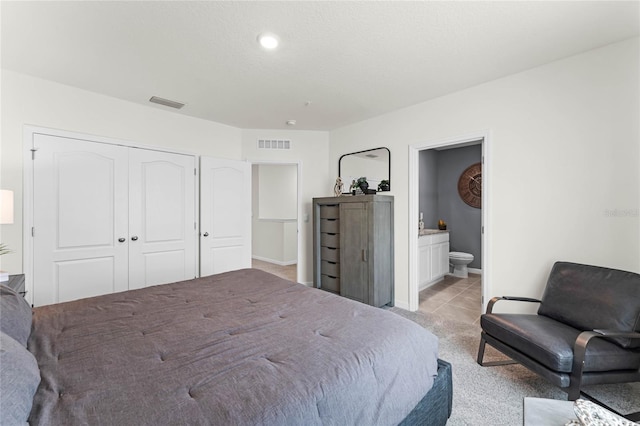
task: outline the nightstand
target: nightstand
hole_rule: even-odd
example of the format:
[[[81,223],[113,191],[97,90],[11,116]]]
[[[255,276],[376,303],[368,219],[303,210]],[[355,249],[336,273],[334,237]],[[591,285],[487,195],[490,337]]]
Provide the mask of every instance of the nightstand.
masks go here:
[[[5,285],[22,295],[24,297],[26,293],[25,288],[25,274],[17,274],[15,275],[9,275],[9,280],[3,283]]]

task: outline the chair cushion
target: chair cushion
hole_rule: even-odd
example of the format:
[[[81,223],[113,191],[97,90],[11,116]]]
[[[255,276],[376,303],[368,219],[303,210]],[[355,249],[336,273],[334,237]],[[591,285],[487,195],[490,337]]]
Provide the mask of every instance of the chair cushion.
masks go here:
[[[556,262],[551,270],[538,312],[539,315],[543,315],[583,331],[587,330],[604,329],[630,332],[640,330],[640,274],[612,269],[566,262]],[[623,347],[640,348],[640,340],[613,339]]]
[[[508,314],[483,314],[481,318],[481,327],[487,334],[526,355],[553,371],[564,373],[570,373],[572,368],[574,342],[581,331],[547,317],[538,315]],[[591,340],[587,347],[584,372],[591,372],[621,370],[638,370],[640,366],[640,351],[624,349],[617,345],[604,339],[597,338]]]
[[[6,286],[0,285],[0,318],[0,331],[10,336],[20,343],[26,348],[31,329],[32,319],[32,309],[22,296]]]
[[[40,382],[40,374],[35,357],[22,345],[7,334],[0,332],[0,425],[26,425],[33,403],[33,398]]]

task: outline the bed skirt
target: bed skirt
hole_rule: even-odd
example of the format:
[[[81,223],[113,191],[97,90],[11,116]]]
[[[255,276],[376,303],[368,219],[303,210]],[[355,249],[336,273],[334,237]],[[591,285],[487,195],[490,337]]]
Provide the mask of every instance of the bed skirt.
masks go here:
[[[444,426],[451,414],[452,410],[452,377],[451,364],[438,358],[438,374],[431,389],[400,424],[402,426],[411,426],[415,425],[430,426]]]

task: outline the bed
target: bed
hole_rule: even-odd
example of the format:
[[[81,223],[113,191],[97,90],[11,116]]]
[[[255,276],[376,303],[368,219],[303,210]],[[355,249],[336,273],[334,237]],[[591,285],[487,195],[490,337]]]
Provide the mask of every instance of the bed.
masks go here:
[[[206,425],[303,425],[445,424],[451,412],[451,365],[437,358],[437,338],[418,325],[384,309],[375,308],[254,269],[245,269],[207,277],[90,298],[31,309],[20,296],[1,286],[2,301],[0,424],[63,425],[85,424],[98,425]]]

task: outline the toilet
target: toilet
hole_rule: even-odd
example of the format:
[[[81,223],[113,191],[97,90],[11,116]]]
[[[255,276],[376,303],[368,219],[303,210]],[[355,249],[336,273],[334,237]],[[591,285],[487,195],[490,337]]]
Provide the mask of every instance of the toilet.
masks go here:
[[[464,278],[468,278],[468,270],[467,265],[473,261],[475,257],[471,254],[462,252],[449,252],[449,262],[453,267],[453,271],[452,275],[455,277]]]

